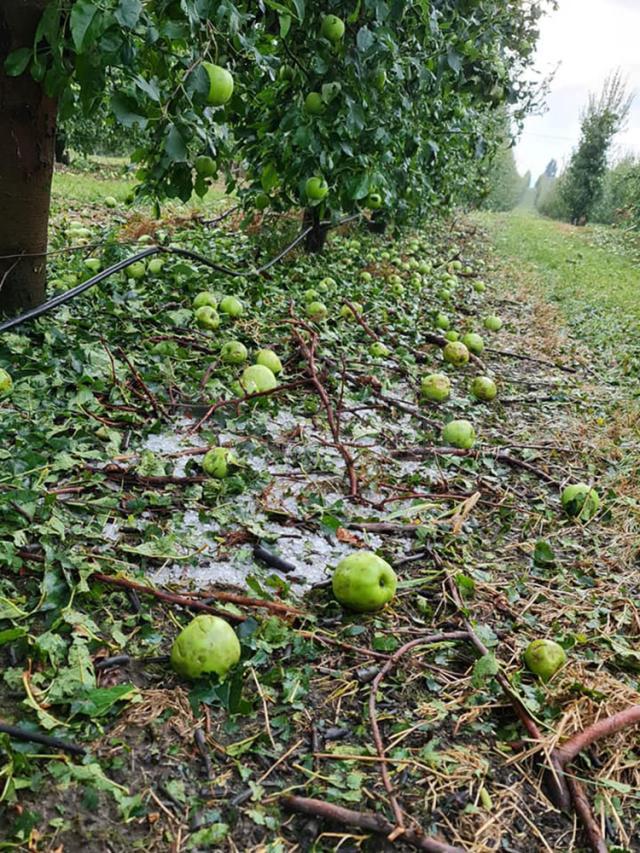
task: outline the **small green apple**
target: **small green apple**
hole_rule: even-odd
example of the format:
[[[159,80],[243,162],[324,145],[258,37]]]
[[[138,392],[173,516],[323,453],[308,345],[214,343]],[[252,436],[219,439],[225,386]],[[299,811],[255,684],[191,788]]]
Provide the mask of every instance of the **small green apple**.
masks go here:
[[[544,639],[533,640],[528,646],[524,654],[524,660],[527,667],[531,672],[539,677],[542,681],[546,682],[566,663],[566,655],[564,649],[555,641]]]
[[[390,355],[390,350],[383,342],[379,341],[373,341],[369,348],[369,353],[372,357],[377,358],[384,358]]]
[[[196,295],[192,303],[192,307],[196,310],[204,306],[208,306],[214,309],[217,309],[218,303],[215,295],[209,291],[202,291]]]
[[[283,367],[280,359],[274,351],[269,349],[262,349],[257,352],[255,360],[256,364],[265,366],[270,369],[273,374],[277,376],[282,372]]]
[[[391,285],[391,292],[394,296],[401,297],[405,295],[405,287],[401,284],[395,283]]]
[[[322,36],[334,44],[340,42],[344,36],[345,30],[344,22],[340,18],[333,14],[329,14],[324,17],[322,21],[321,30]]]
[[[202,463],[202,468],[207,475],[218,479],[222,479],[228,475],[229,452],[228,448],[218,447],[210,450],[205,454]]]
[[[386,85],[387,81],[387,74],[384,68],[380,68],[375,71],[372,80],[373,84],[375,88],[379,91],[383,91]]]
[[[382,196],[378,193],[373,192],[369,194],[366,201],[366,205],[369,209],[373,210],[377,210],[381,208],[383,203]]]
[[[334,572],[332,579],[332,586],[335,597],[342,605],[358,612],[372,612],[380,609],[394,597],[397,585],[397,577],[391,566],[384,560],[372,552],[363,551],[348,556],[341,560]]]
[[[0,367],[0,398],[7,396],[11,393],[13,386],[13,381],[11,375],[4,369]]]
[[[99,258],[91,257],[84,260],[84,266],[90,271],[96,273],[100,270],[101,266],[101,262]]]
[[[424,399],[434,402],[443,402],[450,396],[451,384],[449,379],[445,374],[435,373],[423,377],[421,381],[420,396]]]
[[[473,396],[478,400],[484,402],[489,402],[495,399],[497,392],[497,387],[495,383],[490,377],[484,376],[478,376],[473,379],[470,389]]]
[[[220,317],[216,310],[211,305],[204,305],[195,310],[195,317],[197,325],[202,329],[213,330],[217,329],[220,325],[221,322]]]
[[[307,304],[314,301],[318,299],[320,294],[317,289],[310,288],[306,290],[303,295],[305,300]]]
[[[340,310],[340,317],[349,321],[356,321],[356,316],[353,312],[352,307],[360,316],[363,312],[363,307],[360,303],[356,302],[351,302],[350,305],[343,305]]]
[[[254,207],[259,211],[264,211],[269,206],[271,202],[270,198],[267,193],[263,192],[259,192],[254,198]]]
[[[483,338],[478,333],[466,333],[462,338],[462,342],[470,352],[476,355],[480,355],[483,351],[485,346]]]
[[[226,69],[214,64],[207,62],[201,63],[209,76],[209,90],[207,103],[212,106],[221,106],[227,103],[230,99],[233,93],[234,87],[234,79],[230,72]]]
[[[445,361],[457,367],[461,367],[468,363],[469,359],[469,351],[465,344],[459,341],[449,341],[443,349],[443,356]]]
[[[460,271],[463,269],[463,265],[461,261],[457,260],[455,260],[451,262],[449,266],[450,270]]]
[[[328,309],[322,302],[314,301],[307,305],[306,309],[306,313],[309,318],[317,322],[326,319],[328,315]]]
[[[323,176],[312,176],[306,181],[305,188],[306,196],[313,201],[319,201],[325,198],[329,191],[328,185]]]
[[[325,104],[320,93],[313,91],[307,94],[304,103],[304,109],[307,114],[312,115],[319,115],[323,113],[325,109]]]
[[[229,295],[224,297],[220,302],[218,308],[219,311],[231,317],[236,318],[242,315],[244,309],[241,301],[233,296]]]
[[[478,293],[482,293],[486,291],[486,285],[483,281],[479,280],[475,282],[474,281],[473,287],[474,291]]]
[[[250,384],[254,384],[258,392],[263,392],[273,390],[278,386],[278,382],[273,372],[267,366],[260,364],[255,364],[244,369],[241,379],[241,385],[246,389]],[[251,394],[256,392],[247,392]]]
[[[370,283],[372,280],[372,276],[370,272],[366,270],[364,270],[360,272],[360,279],[366,283]]]
[[[216,174],[217,168],[215,160],[211,157],[207,155],[201,155],[195,158],[194,164],[196,172],[201,178],[208,178],[212,177]]]
[[[600,505],[600,501],[598,493],[586,483],[580,481],[580,483],[569,485],[564,488],[561,497],[561,502],[565,511],[570,517],[575,518],[581,521],[589,521],[597,512]]]
[[[248,354],[247,349],[243,343],[239,341],[233,340],[225,343],[221,349],[221,359],[224,363],[231,364],[242,364],[247,360]]]
[[[236,635],[229,623],[218,617],[208,614],[201,614],[193,619],[180,633],[173,643],[170,661],[174,671],[185,678],[194,680],[211,673],[217,674],[220,678],[224,678],[229,670],[240,660],[241,648]]]
[[[446,331],[444,336],[446,340],[451,342],[455,342],[459,340],[459,333],[456,331],[451,329]]]
[[[156,275],[160,273],[163,267],[165,262],[163,258],[152,258],[148,264],[148,271],[152,274]]]
[[[104,204],[109,208],[113,208],[117,207],[118,203],[117,199],[112,196],[108,196],[104,198]]]
[[[445,331],[449,330],[451,326],[451,322],[450,318],[445,313],[439,312],[436,317],[435,322],[436,327],[440,329]]]
[[[336,286],[336,283],[334,279],[330,277],[325,277],[318,282],[317,287],[320,292],[327,292],[331,288]]]
[[[143,261],[138,261],[130,265],[127,269],[128,276],[133,279],[138,280],[142,279],[146,273],[146,265]]]
[[[468,420],[462,419],[449,421],[442,430],[442,438],[444,443],[449,446],[461,449],[470,449],[474,446],[476,437],[475,431],[473,426]]]
[[[504,323],[501,318],[495,315],[488,315],[484,320],[484,328],[490,331],[499,331]]]

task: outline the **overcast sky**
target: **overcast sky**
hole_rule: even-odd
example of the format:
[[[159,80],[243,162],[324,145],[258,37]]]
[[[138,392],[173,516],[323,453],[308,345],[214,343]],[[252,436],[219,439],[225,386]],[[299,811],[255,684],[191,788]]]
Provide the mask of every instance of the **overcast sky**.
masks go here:
[[[619,67],[627,78],[630,89],[635,91],[636,97],[624,131],[616,137],[614,154],[631,151],[640,156],[640,0],[559,0],[559,9],[542,19],[536,66],[538,71],[547,74],[558,66],[547,101],[547,110],[542,116],[529,116],[515,151],[520,173],[531,170],[534,182],[553,156],[561,164],[568,159],[579,138],[579,115],[591,92],[599,92],[606,75]]]

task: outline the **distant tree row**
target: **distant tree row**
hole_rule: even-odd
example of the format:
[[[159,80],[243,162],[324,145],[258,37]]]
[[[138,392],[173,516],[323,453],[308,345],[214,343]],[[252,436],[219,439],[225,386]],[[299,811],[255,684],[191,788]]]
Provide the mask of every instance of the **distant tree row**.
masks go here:
[[[566,169],[559,175],[556,160],[551,160],[536,182],[535,191],[535,207],[543,215],[581,225],[592,220],[611,223],[621,219],[631,219],[636,224],[640,224],[640,164],[635,158],[627,158],[611,168],[607,163],[612,141],[627,117],[633,98],[627,94],[625,83],[617,71],[606,80],[599,98],[591,95],[587,106],[582,115],[580,141],[573,153]]]

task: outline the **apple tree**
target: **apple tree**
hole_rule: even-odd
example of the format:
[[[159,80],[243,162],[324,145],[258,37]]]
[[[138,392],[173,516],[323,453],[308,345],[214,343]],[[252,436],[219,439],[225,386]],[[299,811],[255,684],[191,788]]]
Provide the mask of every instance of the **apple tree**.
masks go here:
[[[363,207],[379,207],[399,221],[454,203],[474,179],[474,164],[490,153],[497,141],[495,110],[506,102],[517,115],[528,108],[536,94],[522,73],[530,61],[536,37],[536,24],[546,0],[324,0],[42,0],[3,0],[0,10],[0,102],[3,106],[0,170],[4,214],[0,220],[0,310],[12,310],[36,304],[44,298],[48,215],[57,117],[93,114],[106,101],[119,124],[143,135],[144,143],[133,152],[141,194],[185,199],[206,192],[208,181],[221,176],[248,208],[286,210],[301,206],[312,223]]]

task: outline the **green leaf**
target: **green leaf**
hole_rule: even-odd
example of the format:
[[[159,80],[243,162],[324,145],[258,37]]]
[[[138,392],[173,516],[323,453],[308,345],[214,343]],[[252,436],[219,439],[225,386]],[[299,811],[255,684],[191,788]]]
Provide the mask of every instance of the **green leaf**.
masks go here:
[[[120,0],[120,3],[115,12],[116,19],[123,27],[133,28],[137,24],[142,12],[142,4],[141,0]]]
[[[4,645],[22,637],[26,635],[27,631],[24,629],[19,627],[15,627],[0,631],[0,646]]]
[[[288,34],[291,28],[292,18],[290,14],[283,14],[279,16],[280,33],[280,37],[284,39]]]
[[[78,52],[82,52],[88,31],[98,11],[98,9],[91,0],[78,0],[72,6],[70,18],[70,27],[74,45]]]
[[[487,678],[497,674],[499,670],[499,665],[494,653],[489,653],[476,660],[473,671],[472,681],[473,687],[481,687],[485,682]]]
[[[540,568],[553,567],[556,562],[554,552],[549,543],[543,540],[538,540],[536,543],[533,558],[534,564]]]
[[[117,703],[121,701],[129,701],[135,698],[138,694],[137,688],[130,684],[121,684],[110,687],[91,689],[81,698],[71,703],[71,715],[82,714],[92,718],[103,716]]]
[[[375,39],[373,33],[366,27],[361,27],[357,34],[356,43],[359,50],[365,52],[374,44]]]
[[[23,47],[16,50],[9,54],[5,61],[4,66],[5,71],[8,76],[17,77],[24,73],[28,66],[33,55],[32,48]]]
[[[173,162],[182,162],[186,160],[188,156],[187,149],[183,138],[180,132],[176,126],[172,124],[169,129],[165,141],[165,151]]]
[[[142,114],[136,101],[129,96],[122,93],[115,93],[111,99],[111,107],[118,122],[126,127],[133,128],[136,124],[143,130],[147,125],[147,117]]]

